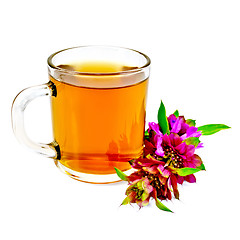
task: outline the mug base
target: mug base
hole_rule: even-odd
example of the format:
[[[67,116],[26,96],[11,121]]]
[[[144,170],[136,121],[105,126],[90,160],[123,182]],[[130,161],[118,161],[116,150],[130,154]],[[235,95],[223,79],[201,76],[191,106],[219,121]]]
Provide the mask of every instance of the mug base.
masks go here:
[[[55,164],[61,171],[69,176],[74,179],[79,181],[88,183],[97,184],[105,184],[118,182],[122,181],[115,172],[115,174],[91,174],[78,172],[71,169],[67,167],[62,164],[57,160],[54,160]],[[129,170],[123,172],[127,175],[131,174],[134,170],[133,169],[129,169]]]

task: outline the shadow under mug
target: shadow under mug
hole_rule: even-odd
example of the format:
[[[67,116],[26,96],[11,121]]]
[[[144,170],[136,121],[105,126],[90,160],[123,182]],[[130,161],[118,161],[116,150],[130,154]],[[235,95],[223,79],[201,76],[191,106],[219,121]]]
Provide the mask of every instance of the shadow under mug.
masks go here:
[[[41,85],[25,89],[18,94],[13,103],[12,110],[12,125],[16,138],[23,144],[41,154],[54,159],[56,166],[71,177],[81,181],[93,183],[107,183],[120,181],[114,169],[115,166],[127,174],[131,169],[129,161],[138,157],[142,154],[145,123],[146,102],[150,63],[150,59],[144,54],[134,50],[125,48],[104,46],[82,46],[62,50],[51,55],[48,59],[49,82]],[[50,144],[37,143],[31,140],[27,135],[24,128],[24,111],[27,105],[34,99],[43,96],[50,96],[53,134],[54,140]]]

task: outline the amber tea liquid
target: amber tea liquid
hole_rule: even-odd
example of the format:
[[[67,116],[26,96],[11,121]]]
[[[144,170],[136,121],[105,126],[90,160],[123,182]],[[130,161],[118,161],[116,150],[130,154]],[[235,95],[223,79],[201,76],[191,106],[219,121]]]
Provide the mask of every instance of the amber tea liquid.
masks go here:
[[[50,76],[50,80],[56,87],[57,95],[51,97],[52,110],[53,132],[55,141],[59,144],[61,156],[60,163],[66,167],[78,172],[94,174],[111,174],[115,173],[114,166],[123,171],[130,169],[128,161],[139,156],[142,152],[145,121],[146,93],[148,81],[147,79],[133,85],[108,88],[102,87],[84,87],[73,85],[56,80]],[[84,63],[65,65],[66,69],[69,69],[82,72],[95,73],[103,73],[118,72],[125,70],[134,69],[134,67],[130,67],[119,64],[95,62]],[[121,83],[121,75],[112,77],[106,75],[106,83],[108,84],[114,81]],[[92,83],[96,80],[91,79]],[[80,78],[75,81],[81,80]]]

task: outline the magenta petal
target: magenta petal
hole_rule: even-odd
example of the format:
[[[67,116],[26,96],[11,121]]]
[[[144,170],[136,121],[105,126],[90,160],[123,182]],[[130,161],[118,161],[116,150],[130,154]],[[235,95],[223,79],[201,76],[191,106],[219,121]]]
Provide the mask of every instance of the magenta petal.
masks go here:
[[[185,180],[190,183],[195,183],[196,181],[196,179],[194,175],[192,174],[187,176],[186,175]]]
[[[181,184],[184,182],[184,177],[181,176],[177,176],[177,181],[180,185]]]
[[[186,132],[188,138],[189,137],[200,137],[202,135],[200,131],[198,132],[197,133],[198,130],[199,129],[193,126],[189,127],[187,130],[187,134]]]
[[[182,143],[176,147],[175,148],[178,152],[180,155],[184,155],[186,151],[187,144],[184,142]]]
[[[180,137],[182,138],[180,139],[185,140],[186,138],[193,137],[199,137],[203,134],[199,131],[197,130],[199,129],[193,126],[192,126],[188,128],[186,133]]]
[[[154,122],[150,122],[148,123],[149,127],[149,130],[151,130],[155,131],[158,135],[162,135],[162,133],[160,131],[159,124],[158,124]]]
[[[167,145],[167,146],[171,146],[172,147],[170,139],[168,135],[166,134],[164,135],[163,135],[162,139],[163,143]],[[170,133],[170,135],[171,135],[171,134]]]
[[[192,135],[193,133],[197,132],[198,128],[197,128],[193,126],[192,126],[188,128],[186,134],[187,132],[187,135],[188,137]]]
[[[183,140],[185,140],[187,138],[187,134],[186,133],[182,135],[181,138]]]
[[[163,157],[164,155],[164,151],[162,149],[158,148],[155,152],[157,155]]]
[[[175,134],[173,133],[169,135],[169,138],[171,142],[171,145],[175,147],[176,146],[177,146],[182,143],[182,141],[178,134]]]
[[[168,121],[169,123],[171,128],[173,128],[174,125],[177,119],[175,115],[173,114],[172,114],[168,117]]]
[[[174,123],[172,127],[171,132],[175,133],[179,133],[179,132],[181,129],[182,122],[183,120],[179,118],[178,117],[175,123]]]
[[[193,133],[191,137],[196,137],[197,138],[201,136],[203,134],[200,132],[197,132]]]
[[[186,157],[190,157],[193,156],[193,155],[195,151],[195,146],[193,145],[186,145],[186,151],[185,155]]]
[[[156,154],[162,157],[164,156],[164,151],[161,144],[162,144],[162,139],[163,138],[159,137],[157,139],[157,145],[156,143],[157,150],[155,152]]]
[[[196,148],[196,149],[203,148],[203,146],[204,148],[203,143],[199,143],[197,147]]]

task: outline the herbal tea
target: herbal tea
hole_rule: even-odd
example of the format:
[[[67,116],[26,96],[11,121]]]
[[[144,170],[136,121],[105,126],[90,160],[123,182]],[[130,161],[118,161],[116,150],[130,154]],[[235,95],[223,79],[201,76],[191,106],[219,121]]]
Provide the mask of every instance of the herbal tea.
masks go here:
[[[121,74],[117,76],[112,76],[106,73],[114,73],[126,70],[136,69],[136,67],[130,67],[119,64],[95,62],[88,62],[90,63],[65,65],[59,67],[81,72],[93,73],[93,76],[90,74],[89,79],[92,87],[81,87],[81,75],[75,79],[74,85],[56,80],[50,76],[50,80],[56,87],[56,96],[51,96],[53,129],[53,134],[55,141],[59,144],[61,156],[60,163],[73,170],[84,173],[97,174],[110,174],[115,173],[114,166],[123,171],[130,169],[128,161],[139,156],[142,152],[145,121],[146,96],[148,81],[147,79],[132,85],[126,85],[127,78],[123,78]],[[109,88],[105,87],[98,88],[98,79],[93,77],[94,73],[102,73],[102,78],[108,86],[114,86]],[[116,82],[121,87],[114,87]],[[134,80],[129,77],[129,82]]]

